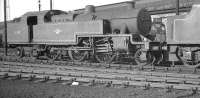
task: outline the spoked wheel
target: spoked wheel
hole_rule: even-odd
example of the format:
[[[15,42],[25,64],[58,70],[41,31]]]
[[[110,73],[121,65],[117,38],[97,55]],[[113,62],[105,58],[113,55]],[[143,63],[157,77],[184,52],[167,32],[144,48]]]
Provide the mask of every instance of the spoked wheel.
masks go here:
[[[152,58],[150,54],[147,50],[142,49],[138,49],[135,54],[134,59],[135,57],[135,61],[138,65],[139,66],[144,66],[152,63],[153,62]]]
[[[16,57],[20,57],[20,58],[24,56],[24,48],[22,47],[17,47],[16,49],[15,47],[14,54]]]
[[[101,63],[112,63],[114,60],[116,56],[117,55],[112,52],[99,53],[101,52],[95,54],[95,56],[96,60]]]
[[[178,47],[176,50],[176,54],[178,59],[185,65],[183,66],[189,67],[196,68],[200,66],[200,57],[199,59],[200,55],[199,57],[200,51],[193,51],[188,48],[184,48]]]
[[[84,50],[79,50],[75,48],[71,48],[73,49],[68,50],[69,57],[74,61],[80,62],[81,61],[85,60],[86,59],[88,55],[88,51]]]

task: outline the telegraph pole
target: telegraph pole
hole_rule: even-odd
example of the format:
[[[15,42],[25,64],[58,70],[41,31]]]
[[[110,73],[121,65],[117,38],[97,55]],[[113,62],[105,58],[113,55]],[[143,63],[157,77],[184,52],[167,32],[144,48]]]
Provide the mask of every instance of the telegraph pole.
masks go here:
[[[7,57],[7,47],[8,49],[7,44],[7,2],[6,1],[8,0],[4,0],[4,28],[5,42],[4,46],[5,50],[5,54]]]

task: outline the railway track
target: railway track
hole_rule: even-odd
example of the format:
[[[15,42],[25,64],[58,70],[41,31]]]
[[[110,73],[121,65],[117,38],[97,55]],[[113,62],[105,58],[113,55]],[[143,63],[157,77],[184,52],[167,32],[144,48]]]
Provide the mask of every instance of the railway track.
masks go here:
[[[67,66],[84,67],[88,67],[104,69],[114,69],[121,70],[119,69],[135,71],[136,70],[148,71],[157,72],[165,72],[174,73],[191,74],[200,74],[200,69],[196,68],[190,68],[180,65],[166,67],[160,66],[148,65],[144,66],[128,64],[109,64],[101,63],[87,62],[74,62],[70,60],[61,61],[47,60],[46,58],[46,60],[30,58],[31,57],[20,58],[13,56],[1,56],[0,59],[0,61],[16,62],[26,63],[35,64],[41,64],[54,65],[58,65],[55,67],[62,66]]]
[[[87,85],[95,85],[102,84],[108,86],[113,86],[118,85],[126,87],[133,86],[137,86],[142,87],[146,89],[153,87],[164,88],[168,90],[173,89],[179,89],[190,90],[194,92],[196,92],[200,90],[200,77],[198,73],[198,69],[196,74],[188,73],[173,72],[169,69],[163,73],[160,68],[156,68],[155,67],[156,71],[151,71],[153,70],[148,71],[146,66],[143,71],[136,68],[134,69],[119,69],[117,70],[112,68],[112,63],[110,68],[88,67],[84,66],[83,67],[84,63],[79,64],[75,63],[69,63],[62,64],[59,62],[56,63],[60,63],[59,65],[51,64],[42,64],[26,63],[1,61],[0,64],[0,74],[1,78],[21,79],[32,80],[36,79],[37,81],[48,82],[54,82],[65,81],[64,84],[71,84],[75,82]],[[72,64],[76,65],[77,66],[72,66]],[[97,63],[96,66],[100,66]],[[91,66],[93,65],[89,65],[87,66]]]

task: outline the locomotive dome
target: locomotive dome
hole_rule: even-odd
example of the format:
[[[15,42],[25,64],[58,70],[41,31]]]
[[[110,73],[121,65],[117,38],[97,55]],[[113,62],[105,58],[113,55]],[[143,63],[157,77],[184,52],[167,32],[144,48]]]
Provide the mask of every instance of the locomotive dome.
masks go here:
[[[95,12],[95,6],[91,5],[87,5],[85,8],[85,13],[91,13]]]

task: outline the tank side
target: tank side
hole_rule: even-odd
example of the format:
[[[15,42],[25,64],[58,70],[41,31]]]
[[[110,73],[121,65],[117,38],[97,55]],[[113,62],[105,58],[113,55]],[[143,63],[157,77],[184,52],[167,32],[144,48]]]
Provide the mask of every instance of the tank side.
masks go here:
[[[50,44],[59,43],[65,45],[66,45],[66,43],[76,44],[76,39],[77,35],[81,35],[86,34],[84,35],[95,34],[103,34],[103,20],[98,20],[98,21],[76,22],[67,22],[59,23],[61,22],[55,23],[50,23],[40,24],[34,27],[34,35],[33,42],[36,43],[46,43]]]

